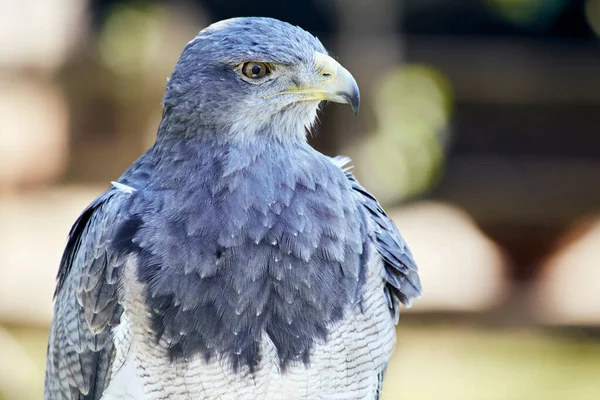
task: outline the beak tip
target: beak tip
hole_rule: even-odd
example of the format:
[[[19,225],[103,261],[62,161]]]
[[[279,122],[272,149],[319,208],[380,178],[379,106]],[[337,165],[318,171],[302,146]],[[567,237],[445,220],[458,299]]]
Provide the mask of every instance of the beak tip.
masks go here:
[[[354,115],[357,116],[360,106],[360,98],[357,98],[357,100],[351,102],[351,105]]]
[[[315,63],[316,69],[321,74],[326,70],[332,78],[321,87],[316,89],[319,94],[318,99],[327,100],[338,103],[345,103],[351,105],[354,115],[357,115],[360,105],[360,94],[357,82],[348,70],[343,67],[336,60],[325,54],[315,53]]]
[[[355,87],[352,94],[344,94],[343,96],[351,106],[352,109],[355,116],[357,115],[360,107],[360,96],[357,85]]]
[[[352,85],[351,90],[344,94],[348,102],[351,106],[355,116],[357,115],[360,107],[360,92],[357,83],[352,78]]]

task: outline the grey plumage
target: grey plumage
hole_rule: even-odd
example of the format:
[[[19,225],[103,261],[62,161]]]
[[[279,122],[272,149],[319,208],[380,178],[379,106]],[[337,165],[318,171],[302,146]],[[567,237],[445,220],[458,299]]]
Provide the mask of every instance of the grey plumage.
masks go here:
[[[98,198],[86,209],[75,223],[69,235],[69,240],[61,261],[56,292],[55,313],[49,340],[46,376],[46,398],[61,399],[94,399],[100,397],[109,377],[114,350],[109,328],[118,324],[122,309],[118,302],[117,291],[119,270],[122,266],[122,259],[105,245],[115,233],[114,224],[119,221],[120,199],[117,189],[111,189]]]
[[[312,124],[320,98],[306,98],[306,91],[281,94],[299,79],[309,87],[321,85],[311,72],[317,54],[326,52],[317,38],[296,27],[272,19],[250,18],[224,21],[205,29],[186,48],[167,86],[157,143],[122,175],[116,184],[88,207],[74,225],[59,269],[54,320],[49,341],[45,399],[167,398],[282,398],[334,398],[376,398],[393,344],[393,326],[398,314],[398,302],[407,304],[421,292],[416,266],[405,242],[374,198],[336,161],[316,152],[305,141],[305,128]],[[237,64],[250,60],[272,63],[272,77],[258,84],[239,79]],[[310,383],[311,371],[332,371],[331,379]],[[136,380],[127,390],[119,382],[132,374]],[[222,370],[208,381],[202,381],[218,367]],[[344,365],[327,366],[339,356]],[[288,388],[277,387],[273,382],[287,382]],[[331,98],[342,98],[338,91]]]

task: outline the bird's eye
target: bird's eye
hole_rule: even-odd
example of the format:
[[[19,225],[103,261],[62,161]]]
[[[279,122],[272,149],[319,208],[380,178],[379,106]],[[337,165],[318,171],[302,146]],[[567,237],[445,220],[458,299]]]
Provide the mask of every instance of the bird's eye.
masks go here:
[[[247,62],[243,64],[241,71],[242,70],[243,75],[251,79],[259,79],[265,76],[270,72],[269,68],[266,63],[258,62]]]

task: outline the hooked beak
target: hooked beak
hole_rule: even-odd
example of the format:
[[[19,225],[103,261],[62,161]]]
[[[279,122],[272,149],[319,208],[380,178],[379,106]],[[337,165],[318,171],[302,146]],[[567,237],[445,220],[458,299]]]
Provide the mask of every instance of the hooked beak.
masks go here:
[[[357,114],[360,106],[360,92],[356,81],[349,71],[331,57],[322,53],[315,53],[315,65],[322,77],[328,78],[325,83],[321,88],[316,88],[315,95],[321,95],[323,100],[327,100],[333,102],[350,104],[355,115]]]
[[[275,95],[292,94],[302,95],[301,101],[325,100],[339,103],[350,104],[356,116],[360,105],[360,95],[358,86],[353,76],[347,70],[331,57],[322,53],[316,52],[314,60],[314,69],[316,72],[316,76],[312,76],[307,80],[312,82],[301,86],[296,86],[278,93]]]

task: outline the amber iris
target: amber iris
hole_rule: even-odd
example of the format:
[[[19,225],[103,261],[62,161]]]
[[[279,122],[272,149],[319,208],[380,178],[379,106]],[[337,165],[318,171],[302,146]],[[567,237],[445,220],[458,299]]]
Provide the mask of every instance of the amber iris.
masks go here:
[[[259,79],[265,76],[270,72],[267,64],[260,62],[245,62],[242,67],[242,71],[243,75],[249,78],[254,79]]]

